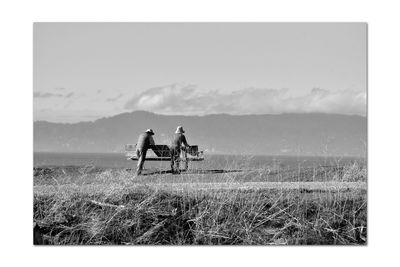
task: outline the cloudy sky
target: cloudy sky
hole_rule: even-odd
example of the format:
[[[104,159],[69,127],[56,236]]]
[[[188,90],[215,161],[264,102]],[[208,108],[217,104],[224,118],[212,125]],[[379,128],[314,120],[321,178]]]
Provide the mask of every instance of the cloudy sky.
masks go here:
[[[34,83],[33,88],[34,120],[45,120],[57,122],[74,122],[92,120],[102,117],[135,110],[146,110],[162,114],[176,114],[199,115],[214,113],[246,114],[316,112],[366,115],[367,26],[363,23],[257,23],[75,23],[34,23]]]

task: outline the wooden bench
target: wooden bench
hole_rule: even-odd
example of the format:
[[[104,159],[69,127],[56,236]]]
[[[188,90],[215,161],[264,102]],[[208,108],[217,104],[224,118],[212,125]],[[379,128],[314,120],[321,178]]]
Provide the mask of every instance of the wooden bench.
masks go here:
[[[171,161],[171,155],[170,148],[166,145],[155,145],[150,148],[154,152],[155,156],[150,155],[146,156],[146,161]],[[183,162],[196,161],[204,161],[204,156],[203,151],[198,151],[198,147],[196,144],[185,149],[182,149],[180,157],[178,160]],[[125,149],[126,156],[128,160],[138,160],[136,153],[136,144],[126,144]]]

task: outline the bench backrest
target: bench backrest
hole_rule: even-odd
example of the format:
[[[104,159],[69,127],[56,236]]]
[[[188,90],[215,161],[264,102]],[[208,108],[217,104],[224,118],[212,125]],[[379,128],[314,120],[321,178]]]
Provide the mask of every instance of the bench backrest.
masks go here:
[[[153,152],[159,157],[171,157],[170,148],[166,145],[154,145],[152,148]]]
[[[197,156],[198,154],[198,147],[197,145],[194,145],[190,146],[190,147],[186,149],[187,153],[193,156]]]
[[[153,152],[158,156],[156,157],[171,157],[171,154],[170,149],[168,145],[156,145],[152,147]],[[129,144],[125,145],[125,151],[127,154],[128,155],[135,155],[136,148],[136,144]],[[198,156],[198,147],[197,145],[193,145],[186,149],[186,152],[191,155],[194,156]]]

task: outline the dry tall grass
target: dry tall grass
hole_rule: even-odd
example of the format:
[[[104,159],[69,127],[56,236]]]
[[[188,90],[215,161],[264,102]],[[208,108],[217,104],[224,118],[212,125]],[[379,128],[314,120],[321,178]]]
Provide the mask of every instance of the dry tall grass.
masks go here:
[[[329,181],[334,183],[351,182],[366,183],[366,166],[354,164],[336,168],[305,170],[288,174],[269,170],[259,170],[243,173],[225,173],[218,176],[205,174],[187,174],[174,176],[158,174],[133,180],[131,173],[124,170],[79,170],[72,174],[62,170],[50,171],[36,170],[34,185],[34,220],[39,226],[45,243],[59,245],[145,244],[154,245],[160,244],[177,245],[263,245],[338,244],[342,245],[357,244],[367,244],[367,201],[365,189],[322,188],[316,189],[299,188],[251,189],[195,189],[197,183],[200,187],[206,183],[234,183],[284,181]],[[189,181],[195,187],[191,190],[184,190],[178,184]],[[167,190],[152,185],[167,182],[173,184]]]

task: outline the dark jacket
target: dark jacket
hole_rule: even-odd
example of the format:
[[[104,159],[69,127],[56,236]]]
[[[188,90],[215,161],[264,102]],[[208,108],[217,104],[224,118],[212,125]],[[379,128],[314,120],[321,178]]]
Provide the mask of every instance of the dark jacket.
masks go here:
[[[171,148],[178,149],[180,149],[182,145],[182,144],[187,147],[189,146],[184,135],[181,133],[176,133],[174,136],[174,138],[171,145]]]
[[[136,149],[145,150],[149,149],[151,146],[155,145],[154,139],[153,138],[151,134],[147,133],[144,133],[140,135],[137,142]]]

